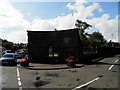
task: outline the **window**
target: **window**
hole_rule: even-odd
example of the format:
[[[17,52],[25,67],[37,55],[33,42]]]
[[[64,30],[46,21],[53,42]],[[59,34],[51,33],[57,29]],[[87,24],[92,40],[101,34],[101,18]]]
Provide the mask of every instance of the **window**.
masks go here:
[[[58,52],[54,50],[55,49],[51,46],[49,46],[49,57],[58,57]]]

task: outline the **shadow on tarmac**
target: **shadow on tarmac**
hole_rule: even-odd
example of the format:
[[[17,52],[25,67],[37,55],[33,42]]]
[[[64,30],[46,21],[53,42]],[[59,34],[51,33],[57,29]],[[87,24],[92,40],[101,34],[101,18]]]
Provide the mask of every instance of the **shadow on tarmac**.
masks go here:
[[[83,67],[85,65],[81,65],[81,66],[69,67],[60,67],[56,68],[58,67],[50,68],[52,67],[46,68],[37,68],[31,67],[33,68],[27,67],[26,68],[26,69],[35,70],[57,70],[66,69],[79,68]]]

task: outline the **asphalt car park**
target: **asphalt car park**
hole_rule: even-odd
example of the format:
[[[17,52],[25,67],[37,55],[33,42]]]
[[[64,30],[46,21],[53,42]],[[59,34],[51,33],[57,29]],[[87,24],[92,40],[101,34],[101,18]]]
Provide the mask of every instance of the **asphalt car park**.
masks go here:
[[[112,90],[118,90],[118,85],[119,87],[118,80],[119,80],[118,73],[119,73],[118,68],[119,64],[119,60],[118,56],[116,56],[112,57],[103,59],[102,60],[95,63],[93,63],[90,65],[86,65],[82,67],[68,68],[61,68],[64,66],[60,65],[54,65],[50,66],[51,65],[45,66],[44,64],[38,65],[37,63],[37,70],[33,64],[30,64],[29,68],[19,66],[13,67],[9,67],[3,66],[2,69],[2,78],[3,76],[2,82],[3,88],[20,88],[18,89],[25,88],[30,89],[34,88],[35,90],[39,88],[49,88],[54,89],[59,88],[63,90],[65,88],[69,90],[77,90],[85,88],[87,90],[86,88],[91,88],[91,90],[94,89],[92,90],[99,88],[103,88],[106,90],[111,90],[110,88],[114,88]],[[53,67],[54,66],[54,69],[52,69]],[[29,69],[32,68],[34,69]],[[67,66],[66,64],[65,66]],[[59,68],[57,67],[59,66]]]

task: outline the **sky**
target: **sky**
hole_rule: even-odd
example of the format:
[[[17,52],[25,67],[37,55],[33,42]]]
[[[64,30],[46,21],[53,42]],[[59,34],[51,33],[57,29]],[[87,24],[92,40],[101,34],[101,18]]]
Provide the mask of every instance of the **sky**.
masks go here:
[[[74,2],[8,2],[0,1],[0,38],[5,39],[6,39],[15,43],[27,43],[27,30],[36,31],[54,31],[56,27],[57,30],[64,30],[69,29],[76,28],[75,25],[76,19],[78,19],[86,22],[92,25],[92,28],[87,29],[86,31],[87,33],[91,33],[97,31],[99,31],[104,37],[107,41],[111,41],[110,40],[114,41],[118,41],[118,16],[119,18],[118,11],[118,2],[90,2],[83,0],[78,0]]]

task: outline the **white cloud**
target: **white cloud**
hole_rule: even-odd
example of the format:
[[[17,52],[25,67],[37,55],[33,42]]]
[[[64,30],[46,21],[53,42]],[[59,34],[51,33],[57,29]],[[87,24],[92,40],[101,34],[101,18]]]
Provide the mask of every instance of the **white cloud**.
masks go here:
[[[82,0],[79,0],[74,4],[73,5],[69,3],[66,5],[68,8],[68,9],[76,11],[76,13],[74,13],[74,16],[79,18],[82,19],[86,19],[88,17],[92,17],[93,15],[93,13],[96,9],[98,12],[102,12],[103,11],[99,3],[94,3],[90,5],[86,6],[85,5],[89,3],[84,0],[80,1]]]
[[[90,19],[92,20],[88,20],[91,24],[95,26],[95,28],[99,30],[99,33],[100,31],[103,35],[104,37],[105,35],[105,40],[106,38],[109,42],[109,40],[118,41],[118,20],[116,19],[109,19],[110,16],[107,14],[102,15],[101,17]]]
[[[74,18],[72,14],[68,14],[68,15],[56,18],[56,19],[51,20],[51,21],[56,28],[60,30],[63,29],[61,30],[73,28],[75,27],[74,23],[75,25],[75,16]]]
[[[26,35],[25,37],[26,32],[24,32],[24,29],[29,26],[29,22],[28,21],[24,19],[23,14],[16,9],[8,2],[6,2],[0,1],[0,33],[1,31],[0,36],[0,38],[6,39],[14,42],[26,42]],[[15,29],[14,28],[21,28],[21,31],[19,31]],[[13,30],[10,29],[12,29],[13,27]]]
[[[0,29],[5,29],[3,28],[7,29],[5,28],[18,27],[25,27],[29,25],[29,22],[23,18],[23,14],[21,13],[13,7],[10,3],[6,2],[0,2],[0,21],[1,25],[0,23]]]
[[[101,7],[99,3],[95,3],[89,4],[87,1],[83,0],[77,0],[75,4],[68,3],[66,6],[68,9],[74,11],[72,14],[65,15],[59,16],[56,18],[49,20],[43,20],[41,19],[37,16],[35,16],[31,22],[28,22],[28,21],[24,19],[24,15],[16,9],[9,3],[0,3],[0,12],[2,12],[0,15],[0,31],[2,31],[3,32],[1,35],[0,33],[0,37],[5,38],[8,40],[15,42],[27,42],[27,34],[26,30],[35,30],[33,31],[40,30],[38,31],[45,30],[55,30],[56,27],[59,30],[63,30],[73,28],[75,28],[75,23],[76,19],[80,19],[84,21],[85,21],[93,26],[104,35],[107,40],[108,40],[112,39],[117,40],[118,34],[117,36],[118,26],[117,22],[118,23],[117,19],[110,19],[109,20],[110,16],[109,14],[104,14],[100,17],[95,18],[94,11],[98,11],[98,13],[100,13],[104,11]],[[21,29],[21,31],[14,30],[8,34],[9,33],[4,33],[4,29],[5,30],[10,28],[14,28],[12,27],[20,27]],[[92,29],[87,30],[87,32],[92,32],[93,27]],[[88,17],[92,17],[92,19],[87,19]],[[29,12],[28,15],[31,15]]]
[[[50,30],[54,30],[55,28],[60,29],[66,29],[75,28],[75,23],[76,19],[80,19],[84,20],[88,17],[92,17],[93,16],[93,12],[96,10],[98,10],[99,13],[99,9],[102,10],[99,4],[100,3],[94,3],[90,5],[86,6],[83,5],[88,4],[88,2],[84,0],[77,0],[79,1],[75,1],[77,2],[72,5],[73,4],[69,3],[65,6],[68,7],[69,10],[73,10],[76,11],[72,14],[69,14],[65,16],[60,16],[57,18],[50,20],[42,20],[38,18],[33,19],[32,23],[31,24],[30,28],[33,29],[46,30],[44,29]]]
[[[53,30],[54,28],[54,27],[50,21],[51,20],[42,20],[37,17],[38,18],[35,17],[31,23],[30,27],[28,27],[32,30],[37,30],[35,29],[42,30]]]
[[[15,31],[17,32],[14,31],[8,34],[2,33],[0,33],[0,36],[3,38],[9,40],[7,41],[11,41],[15,43],[26,43],[27,41],[27,35],[26,30],[22,30],[20,31]]]

